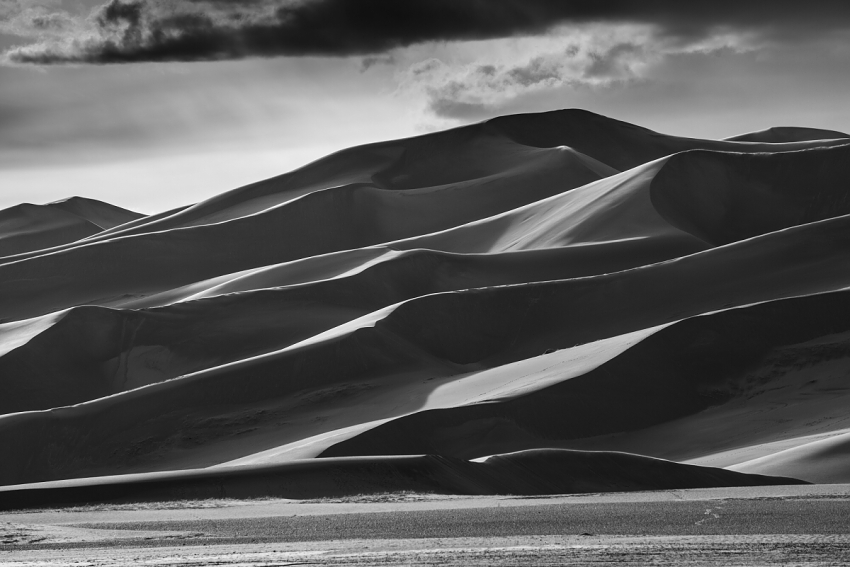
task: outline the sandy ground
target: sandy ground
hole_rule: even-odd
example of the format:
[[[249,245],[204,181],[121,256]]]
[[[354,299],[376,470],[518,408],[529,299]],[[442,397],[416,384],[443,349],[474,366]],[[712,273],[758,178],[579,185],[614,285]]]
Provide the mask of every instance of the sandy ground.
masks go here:
[[[11,513],[0,516],[0,565],[20,566],[137,565],[505,565],[519,564],[556,565],[647,563],[666,565],[842,565],[850,561],[850,536],[846,532],[846,518],[850,516],[850,485],[814,485],[535,497],[449,497],[403,494],[302,502],[287,500],[174,502],[143,505],[111,505]]]
[[[846,536],[774,536],[660,536],[638,537],[608,536],[519,536],[503,538],[397,539],[383,539],[319,542],[290,544],[274,543],[182,547],[136,548],[35,551],[22,552],[11,560],[1,556],[0,565],[31,566],[51,566],[171,565],[190,566],[213,565],[264,566],[315,565],[440,565],[453,566],[482,565],[615,565],[632,564],[673,565],[764,565],[790,564],[804,566],[844,565],[850,558],[850,538]]]

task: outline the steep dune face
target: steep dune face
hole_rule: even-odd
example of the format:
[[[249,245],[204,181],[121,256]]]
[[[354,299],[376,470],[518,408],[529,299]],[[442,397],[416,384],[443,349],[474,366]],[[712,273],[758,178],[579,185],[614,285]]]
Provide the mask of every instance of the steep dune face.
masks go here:
[[[131,500],[143,484],[162,478],[161,496],[225,481],[258,496],[271,474],[292,475],[290,494],[317,495],[344,476],[363,490],[391,489],[529,493],[792,482],[702,468],[706,466],[815,481],[850,482],[842,408],[846,401],[850,272],[850,145],[838,132],[780,128],[721,141],[671,137],[581,110],[504,117],[443,132],[347,149],[282,176],[231,191],[192,206],[145,217],[79,198],[38,209],[9,209],[3,230],[13,251],[0,260],[0,444],[4,448],[0,484],[14,484],[129,473],[143,476],[116,479],[113,492],[97,492],[94,481],[79,481],[72,494],[119,494]],[[34,487],[44,502],[67,492]],[[349,467],[335,464],[337,455],[360,459]],[[431,454],[414,463],[398,455]]]
[[[323,455],[369,454],[378,445],[384,454],[398,451],[431,452],[463,458],[540,446],[637,452],[677,460],[696,459],[741,446],[756,446],[782,435],[793,438],[840,424],[843,416],[826,417],[846,403],[850,388],[835,372],[848,370],[844,341],[849,328],[845,315],[850,304],[847,291],[783,300],[688,319],[653,333],[589,372],[539,390],[456,407],[421,411],[378,426],[329,448]],[[839,337],[833,349],[820,349],[819,356],[798,357],[808,366],[836,365],[830,378],[811,372],[797,372],[781,354],[823,341],[825,337]],[[741,468],[765,474],[789,474],[778,467],[770,469]],[[778,399],[797,406],[788,412],[777,411]],[[798,419],[818,417],[817,423]],[[780,397],[771,392],[785,389]]]
[[[492,217],[447,230],[394,243],[398,247],[420,247],[441,249],[457,252],[472,252],[487,253],[639,239],[653,239],[661,246],[674,244],[684,250],[695,251],[707,248],[707,244],[695,236],[675,227],[659,214],[651,199],[650,187],[653,179],[666,165],[665,158],[584,186],[575,190],[548,198]]]
[[[0,211],[0,257],[14,255],[39,250],[73,242],[143,217],[142,215],[98,201],[75,197],[66,200],[42,205],[23,204]]]
[[[776,154],[736,154],[700,151],[685,152],[672,157],[653,180],[653,202],[656,208],[674,225],[716,246],[794,226],[850,213],[850,196],[847,191],[847,181],[850,176],[850,144],[827,149],[823,148]]]

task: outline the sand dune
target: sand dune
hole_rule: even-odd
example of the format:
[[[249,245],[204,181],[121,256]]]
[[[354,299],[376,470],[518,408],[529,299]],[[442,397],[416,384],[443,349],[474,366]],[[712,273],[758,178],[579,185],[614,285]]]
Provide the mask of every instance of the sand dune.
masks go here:
[[[687,153],[660,160],[483,220],[469,220],[515,200],[517,178],[501,177],[496,190],[486,183],[460,191],[392,192],[368,186],[348,186],[316,192],[279,207],[230,221],[184,229],[108,239],[0,265],[3,278],[0,318],[11,320],[26,318],[81,304],[114,304],[238,271],[291,260],[395,240],[394,248],[427,248],[458,252],[496,252],[635,238],[657,238],[660,248],[672,248],[682,253],[848,212],[846,203],[840,198],[840,181],[850,168],[847,156],[850,146],[762,155]],[[702,171],[710,161],[718,178],[705,195],[706,202],[723,203],[734,193],[742,204],[726,209],[718,205],[713,212],[694,207],[688,192],[675,189],[689,182],[680,178],[689,164]],[[541,163],[521,169],[549,192],[565,188],[560,176],[560,150],[546,150]],[[781,176],[786,185],[762,196],[765,184],[776,183],[777,173],[792,170],[803,173]],[[45,281],[33,276],[56,269],[61,275]],[[789,186],[798,188],[807,174],[810,191],[782,189]],[[262,241],[264,246],[244,247],[242,242]],[[436,232],[427,236],[403,240],[406,235]],[[486,187],[490,198],[482,199],[479,188]],[[440,231],[442,225],[455,223],[455,228]],[[444,212],[449,201],[455,207]],[[475,206],[482,200],[490,205]]]
[[[290,277],[294,270],[274,269],[244,275],[201,291],[191,288],[192,295],[181,302],[152,309],[128,311],[86,306],[0,326],[0,337],[8,346],[8,352],[0,353],[0,373],[10,377],[5,381],[6,394],[0,402],[0,414],[73,404],[280,349],[387,306],[421,296],[455,290],[522,283],[529,277],[536,281],[554,280],[616,271],[666,259],[670,250],[635,240],[588,247],[568,247],[489,255],[458,255],[426,250],[384,251],[380,257],[350,273],[307,283],[287,285],[276,276]],[[158,295],[147,302],[163,300]]]
[[[844,380],[849,363],[841,346],[849,328],[843,318],[850,300],[847,291],[772,302],[691,318],[653,333],[602,364],[561,382],[546,384],[544,388],[448,408],[425,410],[375,427],[334,446],[323,453],[328,456],[366,454],[377,445],[384,454],[398,450],[428,452],[470,458],[483,454],[545,446],[626,451],[717,466],[750,461],[764,443],[794,439],[819,432],[843,431],[848,390]],[[846,462],[829,462],[833,481],[847,482]],[[714,456],[732,450],[737,453],[719,461]],[[777,467],[769,474],[791,474]],[[764,472],[769,469],[743,469],[749,472]],[[823,469],[813,481],[824,478]]]
[[[839,132],[825,131],[826,137],[811,136],[804,140],[790,139],[778,145],[772,141],[750,140],[742,144],[733,139],[725,140],[704,140],[666,135],[644,128],[582,110],[572,109],[533,114],[524,114],[500,117],[487,122],[490,126],[520,144],[535,147],[554,147],[565,145],[621,171],[676,153],[696,149],[741,152],[781,152],[821,146],[836,145],[843,142],[834,139]],[[839,138],[848,137],[842,134]]]
[[[850,135],[836,131],[812,128],[796,127],[773,127],[764,130],[742,134],[727,138],[728,141],[737,141],[771,143],[779,143],[818,140],[850,138]]]
[[[714,245],[724,244],[794,226],[850,213],[850,199],[846,191],[846,180],[850,175],[850,144],[829,148],[821,148],[774,154],[734,154],[699,151],[685,152],[671,157],[653,181],[652,203],[670,223]]]
[[[344,477],[352,490],[378,491],[396,489],[529,493],[709,486],[778,481],[696,468],[654,458],[820,482],[849,482],[845,404],[850,276],[850,143],[840,131],[779,127],[723,140],[702,140],[665,135],[584,111],[568,110],[544,114],[507,116],[452,130],[344,150],[290,173],[228,192],[198,204],[146,217],[84,198],[0,211],[0,408],[1,485],[124,474],[106,482],[83,480],[77,489],[42,486],[25,492],[32,502],[59,498],[170,498],[174,489],[204,492],[224,478],[254,495],[269,490],[270,470],[292,480],[287,494],[332,494]]]
[[[0,257],[14,255],[39,250],[77,241],[143,217],[139,214],[95,200],[76,197],[43,205],[23,204],[0,211]]]
[[[367,184],[386,190],[403,190],[442,187],[500,176],[516,167],[526,167],[529,155],[537,150],[561,148],[576,156],[576,168],[598,178],[607,176],[677,152],[693,149],[751,152],[758,151],[784,151],[837,143],[830,139],[847,137],[836,132],[796,129],[807,132],[807,136],[788,136],[782,145],[775,145],[779,140],[764,140],[772,145],[683,138],[665,135],[582,110],[562,110],[549,113],[502,117],[481,123],[408,139],[371,144],[341,151],[284,175],[236,189],[184,209],[152,217],[144,222],[109,232],[110,236],[159,231],[231,220],[262,211],[312,192],[346,185]],[[823,132],[824,136],[816,137],[814,132]],[[515,191],[522,185],[514,183]]]
[[[209,446],[231,439],[232,431],[220,423],[240,422],[232,416],[234,406],[247,413],[252,430],[243,432],[243,442],[234,449],[248,451],[247,437],[271,435],[266,443],[292,442],[291,432],[323,433],[321,421],[302,431],[275,432],[273,425],[294,406],[316,406],[311,400],[358,394],[360,401],[386,393],[382,381],[389,380],[393,389],[425,380],[450,377],[539,355],[550,349],[561,349],[674,321],[707,312],[779,298],[839,289],[850,285],[846,240],[850,239],[850,217],[841,217],[777,232],[667,262],[592,277],[424,295],[387,307],[278,351],[202,371],[183,378],[68,409],[0,417],[0,434],[24,445],[57,444],[48,461],[32,458],[9,460],[4,480],[32,477],[43,480],[77,474],[77,467],[84,466],[100,471],[112,461],[105,448],[135,447],[133,459],[125,458],[124,466],[151,466],[168,461],[175,452],[185,456],[193,451],[180,446],[193,436],[204,440],[197,454],[202,463],[210,464]],[[203,315],[194,327],[184,315],[179,329],[160,331],[165,338],[152,348],[142,339],[133,339],[142,352],[161,356],[162,349],[179,341],[174,335],[187,330],[194,335],[204,322]],[[274,320],[277,312],[264,300],[253,314],[236,311],[258,325],[249,332],[262,333],[262,311]],[[140,449],[153,431],[168,432],[167,437]],[[201,345],[200,350],[214,353],[228,346],[216,344]],[[292,304],[312,306],[320,318],[321,309],[303,297]],[[394,393],[415,411],[415,397]],[[223,297],[236,302],[253,295],[249,293]],[[194,304],[176,304],[176,311],[186,313]],[[159,414],[148,419],[139,419],[154,406]],[[233,459],[241,455],[222,450],[213,453]],[[227,334],[238,349],[238,330]],[[809,248],[812,241],[824,242],[814,254]],[[315,417],[320,407],[301,408]],[[208,330],[213,337],[223,331],[212,326]],[[83,343],[92,343],[74,327]],[[302,306],[302,319],[312,317]],[[297,317],[294,307],[283,311]],[[599,313],[612,313],[617,317],[600,317]]]
[[[288,498],[335,497],[408,490],[449,494],[517,494],[526,495],[743,486],[762,486],[804,484],[798,479],[740,473],[721,469],[682,464],[625,453],[552,450],[537,450],[489,457],[478,462],[432,456],[370,457],[294,461],[287,464],[119,476],[7,487],[0,487],[0,510],[59,504],[69,505],[107,501],[130,502],[199,498],[278,496]]]
[[[4,280],[0,317],[16,319],[33,316],[69,306],[157,292],[228,273],[336,251],[373,245],[435,231],[488,216],[582,184],[599,176],[584,169],[578,177],[569,175],[573,160],[571,153],[558,150],[536,150],[536,157],[495,179],[474,180],[461,187],[452,186],[406,191],[389,191],[362,184],[341,186],[311,193],[281,206],[221,223],[91,241],[67,249],[28,258],[19,258],[0,267]],[[34,298],[35,291],[21,282],[33,279],[31,275],[54,269],[61,270],[62,281],[38,282],[41,299]],[[255,246],[245,246],[245,242],[261,243]],[[62,288],[47,290],[40,285]]]
[[[850,455],[850,431],[843,430],[835,434],[821,439],[809,440],[791,448],[731,466],[730,470],[767,474],[762,471],[786,471],[809,479],[813,482],[822,483],[839,483],[848,477],[846,470],[846,465]]]
[[[528,169],[527,158],[530,154],[570,156],[575,175],[561,182],[573,188],[587,181],[588,176],[598,179],[678,152],[695,149],[743,152],[781,152],[838,145],[847,141],[832,139],[835,133],[826,131],[830,139],[811,139],[778,143],[763,143],[691,139],[666,135],[585,111],[572,109],[539,114],[508,116],[450,130],[402,140],[372,144],[341,151],[284,175],[236,189],[192,206],[152,216],[87,239],[96,241],[126,235],[149,233],[238,219],[267,210],[314,192],[346,186],[364,185],[386,191],[424,190],[461,191],[469,187],[478,187],[480,207],[487,207],[494,196],[484,191],[493,180]],[[517,202],[528,203],[541,196],[538,189],[521,179],[513,179],[508,190]],[[535,195],[524,194],[531,189]]]

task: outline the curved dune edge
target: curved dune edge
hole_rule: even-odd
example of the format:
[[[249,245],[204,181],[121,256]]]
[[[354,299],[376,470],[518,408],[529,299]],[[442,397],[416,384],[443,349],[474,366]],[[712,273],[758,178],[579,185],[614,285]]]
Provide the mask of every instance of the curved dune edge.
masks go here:
[[[807,483],[793,478],[740,473],[721,469],[682,464],[625,453],[570,451],[551,449],[490,456],[481,463],[432,455],[387,457],[378,456],[294,461],[285,464],[128,475],[14,486],[0,487],[0,511],[45,506],[180,499],[275,497],[299,499],[348,496],[398,491],[477,495],[509,494],[526,495],[751,486],[794,485]]]
[[[846,233],[844,217],[790,229],[665,263],[592,278],[492,288],[424,296],[312,338],[300,346],[215,368],[168,385],[169,391],[183,390],[185,398],[168,397],[167,408],[177,399],[190,400],[222,398],[220,403],[276,399],[284,390],[277,376],[301,367],[286,391],[297,392],[317,376],[336,376],[340,383],[367,360],[366,375],[380,368],[392,369],[391,373],[441,376],[467,371],[452,365],[483,364],[492,366],[540,354],[550,348],[562,348],[726,307],[729,299],[743,304],[765,300],[765,283],[776,280],[767,266],[775,265],[781,268],[783,288],[772,283],[771,298],[836,289],[848,285],[845,262],[835,262],[834,250],[847,251],[836,236]],[[795,234],[825,231],[833,243],[821,247],[822,259],[804,250],[807,264],[799,264],[794,278],[785,263],[798,244]],[[723,273],[732,265],[731,278],[706,290],[698,284]],[[617,307],[622,314],[619,319],[596,318],[597,310]],[[694,293],[671,298],[670,293],[684,285]],[[564,327],[560,323],[565,312],[579,325]],[[237,388],[239,382],[256,384],[251,391]],[[635,291],[650,290],[649,294],[640,293],[641,301],[635,305]],[[203,395],[189,394],[190,387],[203,390]],[[440,328],[456,329],[449,335],[441,334]],[[128,408],[123,413],[129,417],[137,412]],[[422,335],[423,325],[434,332]],[[0,418],[4,432],[6,418]],[[518,321],[534,324],[517,326]],[[728,262],[730,252],[736,263]]]
[[[683,307],[682,317],[741,304],[836,289],[850,284],[844,263],[847,217],[819,219],[844,212],[844,202],[832,199],[835,179],[828,166],[820,170],[826,181],[806,187],[805,197],[827,208],[809,208],[810,221],[798,226],[778,214],[778,230],[695,253],[664,263],[670,257],[694,251],[692,237],[668,224],[652,207],[651,201],[662,203],[674,186],[666,167],[682,162],[687,165],[706,156],[696,152],[674,155],[647,186],[641,168],[566,193],[558,198],[581,203],[576,210],[549,198],[545,210],[523,233],[538,237],[550,227],[559,238],[583,224],[620,227],[608,237],[622,239],[562,246],[546,238],[539,249],[487,254],[448,253],[427,249],[395,250],[391,247],[354,250],[265,267],[180,288],[141,300],[124,302],[135,310],[100,309],[93,307],[73,309],[60,318],[39,336],[32,336],[0,360],[0,369],[11,377],[0,411],[13,412],[72,404],[278,350],[396,302],[435,302],[423,296],[471,288],[495,288],[481,293],[514,294],[497,286],[599,275],[596,280],[566,284],[582,291],[589,285],[602,289],[618,278],[643,300],[660,301],[650,290],[657,287],[675,295],[677,286],[687,288],[673,301],[681,303],[689,297],[726,295],[724,300]],[[840,169],[850,146],[783,154],[783,162],[823,157]],[[0,325],[0,339],[21,336],[17,323]],[[722,156],[722,161],[743,159],[771,167],[763,156]],[[429,326],[438,309],[419,314],[421,326]],[[702,289],[708,277],[724,279],[715,289]],[[631,325],[606,331],[611,336],[635,329]],[[24,381],[29,402],[15,389]],[[628,298],[615,295],[629,314]],[[275,313],[283,309],[290,314],[283,322]],[[793,201],[783,203],[784,210],[796,210]],[[628,211],[611,216],[611,207]],[[664,321],[647,320],[647,327]],[[137,309],[162,304],[159,309]],[[809,250],[816,240],[820,248]]]
[[[395,249],[423,248],[460,253],[486,253],[547,248],[631,239],[657,239],[660,249],[674,254],[688,253],[847,213],[850,208],[835,195],[848,171],[848,145],[775,154],[728,154],[700,151],[678,154],[574,189],[577,180],[567,182],[550,170],[529,186],[544,194],[524,191],[517,197],[516,186],[525,186],[525,180],[502,178],[499,199],[493,199],[492,183],[482,181],[483,194],[466,189],[406,195],[362,185],[313,192],[260,213],[212,224],[84,242],[77,246],[30,257],[13,257],[0,267],[0,319],[7,321],[24,319],[81,304],[132,305],[134,300],[229,274],[365,246],[387,245]],[[766,195],[762,186],[777,177],[792,181],[795,190]],[[694,190],[680,191],[680,187],[706,187],[698,195],[705,211],[691,204]],[[730,210],[721,205],[731,195],[742,195]],[[540,177],[540,167],[530,167],[528,175]],[[260,246],[244,246],[243,242],[261,242]],[[334,225],[330,234],[324,227]]]
[[[793,135],[781,143],[727,140],[703,140],[666,135],[582,110],[567,109],[544,113],[498,117],[481,123],[405,139],[370,144],[340,151],[289,173],[232,190],[197,204],[109,228],[103,234],[89,237],[89,241],[118,236],[165,231],[231,220],[260,212],[314,192],[345,185],[367,183],[383,189],[400,190],[450,184],[485,177],[517,162],[516,156],[528,151],[566,147],[576,154],[583,166],[600,178],[675,153],[695,149],[747,152],[779,152],[841,143],[831,138],[847,137],[836,132],[807,129],[794,129],[824,133],[825,138],[809,135],[798,141]]]
[[[393,376],[393,384],[414,383],[431,378],[441,379],[538,355],[543,352],[641,329],[732,306],[850,286],[845,262],[836,262],[834,252],[849,250],[838,236],[847,233],[847,218],[843,217],[789,229],[669,262],[591,278],[489,288],[424,296],[378,311],[278,351],[226,364],[169,382],[149,386],[76,407],[0,417],[0,434],[24,456],[34,447],[52,446],[49,461],[46,454],[9,460],[0,477],[7,483],[29,477],[43,479],[81,475],[84,465],[103,472],[117,453],[129,462],[149,454],[157,458],[161,451],[173,451],[196,437],[194,431],[212,428],[215,438],[228,432],[215,424],[240,423],[240,418],[230,416],[220,421],[214,413],[233,405],[272,423],[287,405],[311,399],[310,391],[356,392],[364,387],[372,388]],[[803,252],[794,251],[801,243],[794,235],[814,232],[829,237],[820,248],[821,258],[811,254],[805,239]],[[807,261],[796,266],[797,275],[786,266],[788,257],[804,257]],[[619,318],[598,318],[599,309],[617,309]],[[699,284],[720,279],[727,269],[731,277],[706,289]],[[109,452],[103,435],[111,435],[117,435]],[[780,267],[781,288],[769,267]],[[233,460],[245,454],[222,457],[217,462]],[[690,293],[672,295],[684,286]],[[574,325],[561,324],[566,314]],[[154,417],[144,408],[157,407]],[[163,444],[170,437],[177,446]],[[206,432],[199,439],[209,442]]]
[[[850,328],[843,315],[850,304],[847,291],[778,301],[691,318],[662,329],[585,373],[515,397],[444,408],[424,409],[339,438],[321,454],[328,457],[374,453],[433,452],[460,458],[472,458],[490,453],[549,446],[583,449],[625,451],[713,466],[728,466],[757,457],[760,446],[774,442],[793,443],[794,438],[842,429],[849,392],[845,378],[850,366],[844,350]],[[750,472],[790,475],[813,481],[830,477],[832,483],[849,481],[846,452],[835,450],[807,477],[804,458],[796,469],[783,469],[781,458],[775,468],[741,469]],[[725,459],[719,458],[724,450],[730,453]],[[783,458],[794,457],[792,448]],[[805,457],[813,462],[820,454]]]
[[[804,438],[796,441],[799,445],[784,450],[727,467],[730,470],[741,472],[761,474],[796,474],[806,478],[809,482],[824,483],[840,483],[845,481],[847,477],[846,469],[850,456],[850,430],[845,429],[812,440]]]
[[[30,257],[10,257],[0,268],[0,319],[7,321],[24,319],[81,304],[119,305],[228,274],[345,250],[384,244],[396,249],[421,248],[461,253],[487,253],[557,247],[631,239],[655,239],[671,253],[687,253],[850,212],[847,203],[836,196],[848,169],[850,145],[771,154],[729,154],[701,151],[680,153],[577,188],[578,179],[557,174],[562,160],[544,154],[544,164],[517,165],[525,178],[501,177],[476,186],[405,195],[364,185],[346,186],[313,192],[271,209],[218,223],[83,242],[77,246]],[[762,188],[778,176],[792,189],[771,193]],[[693,206],[693,187],[706,189],[696,193],[703,208]],[[732,208],[721,205],[736,195]],[[260,246],[244,246],[245,242],[260,242]],[[533,189],[518,192],[517,185]]]

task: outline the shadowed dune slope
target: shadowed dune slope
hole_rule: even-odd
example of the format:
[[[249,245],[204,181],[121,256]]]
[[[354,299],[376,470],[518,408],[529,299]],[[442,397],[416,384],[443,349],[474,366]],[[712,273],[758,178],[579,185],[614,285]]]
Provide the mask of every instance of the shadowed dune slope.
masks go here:
[[[673,244],[695,251],[707,248],[708,244],[696,237],[673,226],[657,212],[652,202],[650,190],[652,179],[666,166],[665,158],[508,212],[440,232],[391,243],[394,248],[430,248],[462,253],[485,253],[553,247],[631,239],[654,239],[661,246]]]
[[[641,127],[578,109],[570,109],[531,114],[522,114],[498,117],[486,122],[490,127],[520,144],[535,147],[553,147],[565,145],[621,171],[679,152],[697,149],[739,152],[778,152],[830,145],[838,145],[841,141],[820,139],[800,140],[789,140],[782,144],[758,143],[754,140],[743,143],[733,140],[704,140],[666,135]]]
[[[0,414],[74,404],[282,348],[392,304],[425,295],[454,290],[569,278],[617,271],[667,259],[677,251],[635,240],[572,248],[558,248],[492,255],[457,255],[428,250],[386,251],[372,264],[336,278],[277,288],[272,274],[260,274],[254,278],[246,277],[211,288],[207,300],[201,291],[190,301],[142,311],[85,307],[0,326],[0,342],[14,347],[0,354],[0,376],[5,395],[0,400]],[[22,338],[22,323],[34,331]]]
[[[842,378],[850,368],[850,325],[846,317],[850,304],[848,291],[771,302],[687,319],[651,335],[618,356],[583,375],[521,396],[451,408],[426,410],[385,423],[331,447],[322,456],[370,454],[379,446],[381,453],[431,452],[470,459],[490,453],[549,446],[637,452],[676,460],[692,459],[726,450],[812,434],[843,426],[841,409],[850,399],[850,385]],[[848,482],[846,434],[734,466],[735,470],[794,476],[810,481]]]
[[[486,219],[431,235],[412,238],[393,245],[440,248],[445,250],[486,252],[628,238],[656,238],[691,242],[693,246],[716,246],[797,225],[850,213],[850,203],[846,190],[846,179],[850,178],[850,145],[839,145],[831,148],[818,148],[772,154],[750,154],[696,150],[680,153],[587,185],[581,188]]]
[[[850,216],[797,227],[674,260],[621,272],[585,278],[426,295],[380,310],[283,350],[205,370],[185,377],[69,408],[0,417],[0,435],[14,448],[0,479],[4,483],[77,476],[87,469],[91,475],[116,466],[142,466],[171,458],[169,452],[193,450],[187,440],[200,436],[206,444],[232,432],[218,429],[213,416],[236,408],[287,408],[308,392],[325,388],[373,387],[382,380],[413,384],[425,378],[457,375],[539,355],[547,350],[564,348],[720,309],[778,298],[839,289],[850,284],[850,262],[840,259],[850,251]],[[256,420],[281,420],[280,414],[272,411]],[[171,445],[161,440],[148,443],[164,434],[172,438]]]
[[[301,461],[269,466],[236,467],[228,469],[198,470],[59,482],[0,488],[0,509],[10,510],[46,506],[88,504],[110,502],[138,502],[195,498],[248,498],[262,496],[297,498],[339,497],[409,490],[445,494],[511,494],[528,495],[721,487],[805,484],[798,479],[739,473],[715,468],[687,465],[630,454],[553,450],[490,456],[485,462],[472,462],[431,455],[415,456],[348,458]]]
[[[850,144],[827,149],[813,149],[777,154],[734,154],[699,151],[685,152],[671,157],[652,181],[652,196],[655,207],[670,223],[714,245],[724,244],[793,226],[850,213],[850,195],[847,190],[847,181],[850,177]]]
[[[432,191],[414,194],[382,190],[367,186],[343,187],[314,193],[256,215],[216,224],[108,240],[0,265],[0,317],[9,320],[22,319],[85,303],[114,303],[156,293],[233,272],[341,250],[396,240],[394,248],[426,248],[467,253],[530,249],[633,238],[655,238],[671,249],[691,251],[849,212],[848,201],[842,197],[841,182],[850,171],[849,146],[759,155],[701,152],[678,154],[483,220],[461,224],[488,212],[474,192]],[[529,171],[551,192],[562,188],[558,171],[560,155],[548,154]],[[407,235],[426,233],[446,225],[456,226],[424,237],[400,240]],[[510,182],[504,194],[510,197]]]
[[[145,215],[124,209],[101,201],[79,197],[71,197],[66,199],[53,202],[48,205],[85,219],[94,224],[104,231],[122,226],[128,223],[145,219]]]
[[[76,305],[147,294],[238,271],[341,250],[373,245],[440,230],[511,209],[598,178],[584,169],[580,176],[570,175],[575,156],[567,150],[529,150],[536,155],[517,166],[517,170],[496,178],[472,180],[469,186],[405,191],[389,191],[366,185],[345,186],[312,193],[267,211],[221,223],[89,242],[69,249],[10,262],[0,267],[3,279],[0,318],[16,320]],[[50,280],[42,277],[47,272],[55,275]]]
[[[666,135],[582,110],[569,109],[543,113],[500,117],[477,124],[400,140],[370,144],[340,151],[289,173],[233,190],[194,205],[110,230],[89,239],[97,241],[117,236],[158,232],[232,220],[255,214],[306,195],[336,187],[364,185],[390,191],[412,190],[465,192],[474,186],[479,197],[478,205],[484,207],[497,199],[492,193],[497,180],[526,167],[529,155],[541,150],[557,150],[574,154],[577,177],[562,180],[565,189],[586,183],[589,175],[596,179],[629,169],[674,153],[694,149],[746,152],[779,152],[840,144],[840,140],[810,140],[781,143],[762,143],[690,139]],[[541,198],[539,181],[511,180],[514,206]]]
[[[402,140],[367,145],[343,150],[287,174],[230,191],[192,206],[107,232],[93,240],[212,224],[250,216],[310,194],[336,188],[366,186],[373,189],[407,196],[406,201],[431,202],[440,195],[444,207],[448,196],[453,206],[463,208],[463,200],[467,200],[466,220],[487,216],[614,174],[617,170],[568,148],[541,148],[522,145],[479,124]],[[432,222],[453,223],[452,210],[444,209],[441,215],[427,215]],[[467,210],[473,204],[479,210]]]
[[[0,257],[13,255],[42,249],[73,242],[143,217],[139,214],[95,200],[74,197],[68,199],[43,205],[23,204],[0,211]]]

